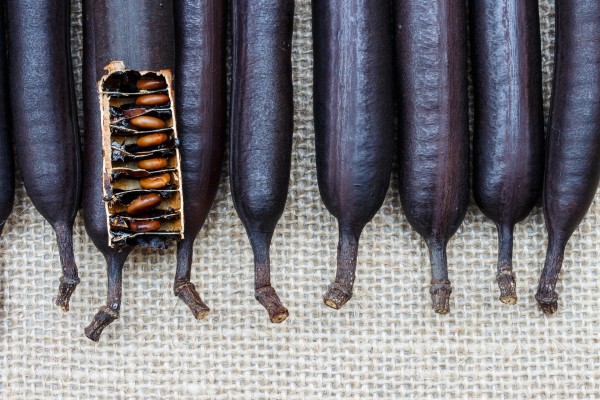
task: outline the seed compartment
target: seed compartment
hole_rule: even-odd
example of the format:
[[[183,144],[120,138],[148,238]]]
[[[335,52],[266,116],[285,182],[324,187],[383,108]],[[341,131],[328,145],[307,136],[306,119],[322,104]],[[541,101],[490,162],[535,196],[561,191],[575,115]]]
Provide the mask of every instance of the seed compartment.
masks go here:
[[[110,247],[117,247],[126,245],[158,248],[166,248],[169,241],[184,239],[183,200],[179,146],[175,116],[173,83],[171,70],[149,71],[128,70],[122,62],[116,61],[106,66],[107,74],[102,77],[98,84],[102,120],[103,166],[103,193]]]

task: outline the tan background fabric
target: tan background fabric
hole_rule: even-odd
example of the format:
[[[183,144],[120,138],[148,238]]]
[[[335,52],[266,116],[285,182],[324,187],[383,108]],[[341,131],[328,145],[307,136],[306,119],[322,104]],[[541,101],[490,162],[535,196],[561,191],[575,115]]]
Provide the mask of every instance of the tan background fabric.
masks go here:
[[[519,299],[517,306],[499,304],[495,279],[496,235],[494,226],[472,204],[460,231],[449,244],[450,275],[454,285],[450,316],[432,314],[428,291],[429,265],[424,242],[412,231],[401,212],[396,174],[383,207],[362,234],[355,297],[339,312],[323,306],[321,296],[334,274],[337,227],[320,200],[316,181],[312,108],[312,71],[310,1],[302,0],[297,3],[293,57],[296,107],[292,173],[287,206],[272,245],[273,281],[291,314],[283,325],[269,324],[265,311],[253,298],[252,254],[243,229],[233,209],[226,172],[208,221],[196,242],[193,279],[212,311],[206,320],[197,322],[187,308],[171,294],[175,260],[174,251],[135,250],[125,266],[122,317],[106,329],[98,344],[84,337],[83,330],[105,298],[105,262],[86,236],[81,218],[77,220],[75,240],[81,280],[66,314],[54,305],[60,270],[53,231],[33,207],[19,182],[15,207],[0,241],[0,392],[3,399],[139,398],[256,399],[482,398],[587,398],[600,396],[599,282],[597,275],[600,250],[600,207],[597,200],[569,244],[559,285],[561,310],[554,316],[544,318],[533,299],[545,252],[546,234],[540,207],[516,229],[515,260]],[[553,1],[541,0],[545,94],[548,100],[552,67]],[[80,0],[74,0],[74,32],[80,32]],[[81,66],[81,37],[74,39],[76,66]]]

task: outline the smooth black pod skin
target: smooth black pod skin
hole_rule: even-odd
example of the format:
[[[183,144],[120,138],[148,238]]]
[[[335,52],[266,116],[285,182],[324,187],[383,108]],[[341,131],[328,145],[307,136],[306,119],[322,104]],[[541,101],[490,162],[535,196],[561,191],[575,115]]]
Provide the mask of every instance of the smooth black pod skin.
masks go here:
[[[188,305],[197,319],[203,319],[210,310],[202,301],[190,280],[194,241],[205,221],[215,198],[221,174],[226,124],[226,75],[225,70],[226,42],[226,2],[221,0],[174,0],[176,51],[176,61],[175,86],[178,134],[181,142],[180,150],[183,181],[185,228],[185,238],[178,243],[177,256],[177,269],[174,285],[174,293]]]
[[[410,224],[424,239],[429,249],[432,270],[431,293],[434,312],[449,313],[449,297],[452,290],[448,277],[446,253],[447,243],[457,230],[464,218],[469,200],[469,138],[468,127],[466,6],[464,1],[437,0],[426,2],[419,0],[396,0],[395,5],[396,47],[399,99],[399,142],[400,194],[403,209]]]
[[[339,236],[336,277],[324,296],[325,304],[337,310],[351,298],[355,276],[359,237],[365,225],[371,220],[382,204],[388,189],[391,172],[393,149],[393,51],[392,30],[390,24],[390,2],[383,0],[313,0],[312,5],[314,68],[314,105],[318,183],[321,196],[328,210],[339,220]]]
[[[13,136],[17,152],[17,158],[26,190],[35,207],[55,230],[63,273],[56,302],[66,312],[69,308],[69,300],[79,281],[72,245],[73,225],[80,204],[81,182],[81,160],[71,61],[69,30],[70,12],[70,2],[55,0],[7,0],[9,78]]]
[[[535,297],[544,313],[551,314],[558,309],[558,297],[555,288],[562,263],[567,242],[588,211],[596,192],[600,175],[600,29],[600,1],[556,0],[556,28],[554,77],[548,133],[543,199],[543,206],[549,242],[544,266]]]
[[[267,309],[271,322],[282,322],[289,314],[270,283],[270,267],[269,248],[276,225],[283,212],[287,196],[291,159],[293,124],[293,97],[291,55],[294,0],[232,0],[233,63],[231,104],[230,157],[231,192],[236,210],[245,227],[254,252],[255,274],[255,298]]]
[[[84,219],[86,231],[107,262],[108,290],[106,305],[101,308],[85,331],[86,336],[96,342],[105,327],[118,318],[121,304],[122,276],[122,269],[131,248],[127,247],[113,248],[109,247],[106,217],[102,188],[102,141],[101,118],[97,83],[106,72],[104,69],[111,61],[120,60],[130,69],[147,70],[175,69],[175,53],[173,15],[173,2],[166,0],[83,0],[84,34],[83,88],[85,127],[83,202]]]
[[[13,154],[13,147],[8,122],[9,114],[8,99],[7,64],[5,42],[5,36],[0,34],[0,183],[3,187],[0,191],[0,235],[13,208],[15,187],[15,178]],[[4,15],[0,12],[0,32],[5,33]]]
[[[515,280],[512,265],[513,228],[530,213],[541,193],[543,179],[544,147],[540,36],[538,2],[534,0],[478,0],[470,2],[470,25],[475,96],[475,116],[473,188],[475,200],[483,213],[497,225],[499,246],[497,280],[500,290],[500,302],[514,305],[517,300]]]

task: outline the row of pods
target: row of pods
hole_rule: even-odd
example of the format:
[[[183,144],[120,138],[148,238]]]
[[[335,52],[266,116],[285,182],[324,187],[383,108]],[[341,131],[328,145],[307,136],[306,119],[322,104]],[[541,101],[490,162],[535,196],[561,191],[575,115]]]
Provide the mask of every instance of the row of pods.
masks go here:
[[[547,255],[536,297],[544,313],[557,311],[556,284],[567,242],[593,201],[600,174],[600,3],[592,0],[556,0],[556,50],[551,112],[545,141],[543,118],[539,18],[537,0],[486,0],[466,2],[441,0],[313,0],[314,108],[318,185],[325,206],[339,221],[337,272],[324,297],[325,304],[338,310],[352,297],[360,234],[382,204],[389,185],[395,146],[397,150],[402,208],[409,222],[429,246],[431,265],[431,294],[434,312],[448,313],[451,290],[445,247],[464,219],[470,195],[470,147],[468,117],[468,34],[470,30],[475,102],[475,129],[473,147],[473,193],[478,206],[498,227],[499,248],[497,278],[502,302],[512,304],[518,299],[512,265],[512,228],[528,215],[541,194],[549,240]],[[210,210],[219,182],[226,132],[226,62],[227,2],[219,0],[83,0],[84,44],[83,80],[84,122],[83,158],[80,149],[69,43],[69,3],[49,0],[7,0],[8,60],[0,50],[0,91],[10,93],[10,105],[0,95],[0,175],[5,188],[0,195],[0,219],[5,221],[13,204],[14,174],[8,125],[9,116],[25,188],[34,205],[55,229],[63,272],[56,303],[66,310],[79,279],[72,244],[72,226],[81,201],[86,231],[107,262],[108,298],[84,333],[97,341],[103,329],[120,315],[123,266],[133,246],[165,247],[168,241],[177,241],[177,262],[173,291],[200,320],[209,312],[191,281],[193,243]],[[294,0],[231,0],[232,76],[229,130],[231,191],[235,208],[245,228],[254,253],[256,298],[266,309],[272,322],[282,322],[289,314],[270,282],[269,247],[285,205],[290,171],[294,110],[291,54]],[[394,137],[394,117],[398,120],[397,146]]]

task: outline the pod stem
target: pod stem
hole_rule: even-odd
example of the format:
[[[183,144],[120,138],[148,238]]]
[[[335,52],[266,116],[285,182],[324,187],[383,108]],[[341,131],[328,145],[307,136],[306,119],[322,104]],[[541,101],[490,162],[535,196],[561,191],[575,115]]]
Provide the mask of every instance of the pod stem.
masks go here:
[[[107,301],[105,306],[102,306],[88,327],[85,328],[85,335],[93,341],[98,341],[103,330],[111,323],[118,318],[121,304],[122,292],[122,273],[123,265],[127,256],[127,252],[121,252],[114,254],[106,255],[108,278]]]
[[[448,278],[447,264],[446,245],[445,241],[430,241],[428,245],[430,257],[432,277],[430,291],[433,311],[439,314],[445,314],[450,313],[449,300],[452,289],[451,283]]]
[[[193,239],[185,239],[178,243],[177,254],[177,266],[173,289],[176,296],[188,306],[197,320],[203,320],[211,310],[202,300],[196,289],[194,284],[190,281],[191,277],[191,271],[193,256]]]
[[[78,269],[75,261],[73,247],[73,234],[72,225],[64,224],[59,224],[54,227],[56,235],[62,271],[58,293],[55,304],[63,309],[65,312],[69,310],[69,304],[70,298],[80,281],[78,274]]]
[[[254,255],[255,279],[255,299],[260,302],[269,314],[269,318],[272,323],[282,323],[289,315],[288,310],[284,307],[275,290],[271,285],[270,278],[270,260],[269,249],[273,232],[248,231]]]
[[[561,242],[554,240],[550,240],[547,251],[545,263],[540,279],[538,289],[535,297],[542,311],[547,315],[552,314],[557,311],[558,305],[558,295],[555,289],[563,261],[566,243]]]
[[[356,273],[357,258],[360,230],[349,228],[344,228],[340,226],[337,253],[337,267],[335,281],[329,285],[328,289],[324,296],[324,301],[326,305],[334,309],[339,309],[351,299],[353,293],[353,289]]]
[[[502,303],[512,305],[516,304],[518,299],[516,293],[516,281],[513,272],[512,258],[513,256],[513,226],[506,224],[496,226],[498,227],[498,237],[499,247],[497,271],[497,281],[500,291],[500,295],[499,299]]]

